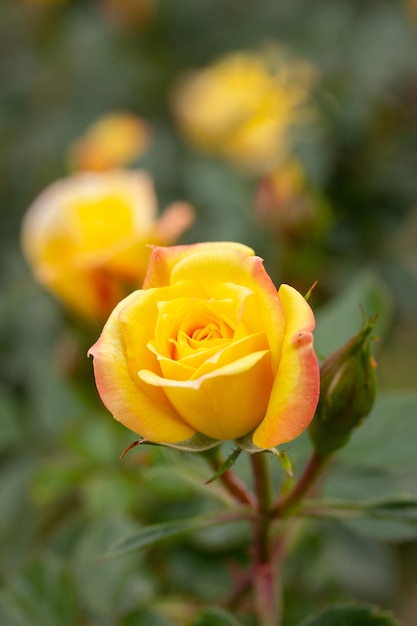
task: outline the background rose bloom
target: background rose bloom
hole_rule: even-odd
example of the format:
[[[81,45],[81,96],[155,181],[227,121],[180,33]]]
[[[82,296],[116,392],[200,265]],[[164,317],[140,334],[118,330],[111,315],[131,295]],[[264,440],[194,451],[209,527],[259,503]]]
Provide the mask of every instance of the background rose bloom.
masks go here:
[[[179,442],[200,433],[218,440],[237,439],[254,431],[253,442],[261,448],[269,448],[294,439],[307,427],[315,411],[319,390],[318,369],[311,332],[314,327],[314,316],[305,299],[293,288],[282,284],[278,293],[263,267],[261,259],[245,246],[231,243],[208,243],[153,250],[143,289],[133,293],[119,303],[110,316],[99,339],[89,352],[93,355],[97,387],[104,403],[117,419],[132,430],[155,442]]]
[[[145,172],[113,171],[102,173],[81,173],[56,182],[42,192],[28,210],[22,225],[22,243],[23,249],[37,279],[77,314],[91,321],[104,321],[118,301],[133,289],[142,285],[151,251],[147,244],[170,244],[192,223],[193,215],[191,207],[184,203],[171,204],[158,220],[157,215],[157,204],[152,179]]]
[[[75,170],[99,171],[127,165],[142,156],[149,147],[151,140],[151,129],[149,124],[140,117],[132,113],[123,111],[118,111],[104,115],[94,122],[86,131],[71,147],[69,153],[70,167]]]
[[[262,171],[278,165],[289,151],[289,131],[292,125],[304,117],[306,113],[305,104],[313,76],[313,67],[305,63],[289,61],[281,51],[275,48],[264,55],[246,52],[234,52],[223,57],[205,69],[189,73],[178,84],[173,96],[173,107],[180,126],[186,137],[202,150],[225,157],[246,168],[257,171]]]

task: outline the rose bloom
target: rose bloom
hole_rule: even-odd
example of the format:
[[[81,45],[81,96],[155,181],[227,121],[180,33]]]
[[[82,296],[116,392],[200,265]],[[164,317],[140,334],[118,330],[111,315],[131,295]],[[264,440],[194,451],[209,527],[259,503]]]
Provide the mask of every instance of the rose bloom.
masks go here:
[[[94,122],[78,140],[74,142],[69,151],[69,160],[71,169],[76,170],[100,171],[127,165],[139,158],[148,150],[151,140],[151,129],[149,124],[140,117],[132,113],[120,111],[104,115]]]
[[[244,52],[235,52],[224,56],[206,68],[186,75],[179,81],[173,95],[173,108],[180,127],[187,139],[203,151],[224,157],[248,170],[263,171],[279,164],[289,151],[289,129],[307,114],[303,109],[313,78],[312,67],[304,63],[287,60],[283,52],[275,48],[263,54]]]
[[[302,295],[288,285],[282,285],[278,293],[260,260],[251,249],[241,244],[215,242],[168,248],[154,247],[143,289],[134,292],[120,302],[111,314],[99,339],[88,353],[94,356],[94,368],[97,387],[102,400],[113,416],[131,430],[153,442],[175,443],[190,439],[196,432],[218,440],[236,439],[252,433],[253,443],[260,448],[269,448],[293,440],[308,426],[314,414],[319,395],[319,376],[312,335],[315,322],[311,309]]]
[[[172,203],[158,219],[156,198],[152,180],[146,172],[115,170],[110,172],[96,173],[80,173],[54,183],[44,190],[29,208],[22,225],[22,248],[37,280],[65,303],[69,309],[86,320],[103,323],[116,304],[126,295],[142,285],[151,251],[147,244],[171,244],[193,222],[193,212],[190,206],[184,203]]]

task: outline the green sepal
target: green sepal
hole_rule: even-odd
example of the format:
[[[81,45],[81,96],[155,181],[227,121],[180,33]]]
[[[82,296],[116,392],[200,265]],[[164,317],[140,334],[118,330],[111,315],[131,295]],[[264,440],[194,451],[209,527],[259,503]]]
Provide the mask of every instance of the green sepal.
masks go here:
[[[205,484],[209,484],[214,481],[220,477],[232,467],[241,453],[243,449],[237,448],[232,451],[232,452],[221,465],[210,479],[205,482]]]
[[[304,296],[304,299],[308,302],[312,294],[312,293],[316,286],[318,282],[317,280],[316,280]]]
[[[186,452],[203,452],[211,449],[220,444],[220,441],[203,435],[198,433],[190,439],[175,443],[158,442],[158,443],[142,438],[131,443],[121,454],[120,458],[123,458],[130,450],[139,445],[149,445],[162,447],[166,447]]]
[[[294,475],[292,467],[291,462],[287,453],[276,448],[260,448],[254,444],[251,433],[246,436],[235,441],[235,442],[240,449],[250,454],[257,454],[263,452],[267,452],[278,458],[282,468],[287,475],[291,478],[294,478]]]
[[[255,445],[252,439],[252,432],[243,437],[235,440],[236,445],[242,450],[250,454],[255,454],[264,451],[264,449],[259,447]]]
[[[286,475],[292,479],[294,478],[294,473],[289,455],[285,451],[281,451],[274,448],[266,450],[278,458],[281,466]]]

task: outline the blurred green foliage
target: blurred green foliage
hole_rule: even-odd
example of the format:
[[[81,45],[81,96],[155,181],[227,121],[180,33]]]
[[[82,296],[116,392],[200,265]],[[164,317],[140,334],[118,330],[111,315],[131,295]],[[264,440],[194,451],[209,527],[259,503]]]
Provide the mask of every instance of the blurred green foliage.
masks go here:
[[[246,529],[207,529],[118,560],[103,559],[109,547],[149,524],[186,518],[209,511],[206,495],[216,498],[216,484],[204,487],[211,470],[180,453],[146,447],[119,462],[119,454],[132,440],[132,434],[112,420],[97,399],[87,352],[99,330],[82,331],[69,321],[57,303],[34,282],[22,258],[19,243],[20,222],[29,204],[45,186],[67,173],[66,154],[69,146],[99,114],[125,108],[147,118],[154,128],[154,143],[138,164],[153,173],[162,207],[181,197],[195,205],[199,217],[183,241],[230,239],[253,245],[277,283],[300,273],[300,286],[320,281],[310,300],[317,313],[317,349],[326,356],[360,328],[360,303],[368,315],[379,314],[377,357],[382,392],[371,416],[336,460],[323,485],[323,497],[357,501],[416,496],[417,350],[417,16],[409,5],[391,1],[321,0],[260,0],[159,0],[146,24],[112,21],[99,1],[38,2],[1,0],[0,41],[0,138],[0,348],[0,623],[5,626],[170,626],[190,623],[201,604],[215,605],[229,593],[234,564],[245,565]],[[332,223],[325,239],[308,256],[263,226],[253,211],[256,180],[230,165],[197,152],[179,135],[170,110],[170,90],[181,72],[201,66],[230,50],[252,49],[274,41],[316,65],[320,77],[313,96],[318,118],[298,139],[294,149],[312,186],[331,208]],[[400,516],[398,520],[302,521],[294,533],[291,555],[284,571],[287,607],[284,626],[293,626],[327,602],[353,599],[377,603],[394,611],[406,626],[413,626],[417,608],[412,604],[417,582],[415,563],[417,531]],[[195,619],[196,624],[234,624],[234,618],[213,607]],[[304,436],[287,450],[299,471],[309,444]],[[246,467],[239,461],[236,468],[245,477]]]

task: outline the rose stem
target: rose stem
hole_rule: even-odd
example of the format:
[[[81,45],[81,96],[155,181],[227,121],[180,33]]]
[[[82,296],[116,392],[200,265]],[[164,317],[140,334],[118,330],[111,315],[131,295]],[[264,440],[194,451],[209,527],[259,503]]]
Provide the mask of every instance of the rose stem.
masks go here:
[[[278,626],[281,620],[281,611],[280,592],[278,582],[277,569],[273,561],[270,533],[272,518],[271,514],[272,490],[270,474],[266,454],[261,452],[250,455],[254,480],[255,491],[258,499],[258,516],[254,523],[253,578],[253,587],[255,599],[255,606],[259,621],[261,626]]]
[[[236,608],[240,605],[241,601],[246,599],[248,591],[252,585],[252,572],[249,572],[236,581],[235,587],[229,597],[225,600],[224,604],[225,608],[232,610]]]
[[[323,470],[329,458],[329,455],[325,456],[320,455],[318,452],[313,452],[302,474],[292,490],[287,494],[280,498],[272,510],[272,515],[275,517],[284,517],[298,505],[311,488],[316,480]]]

